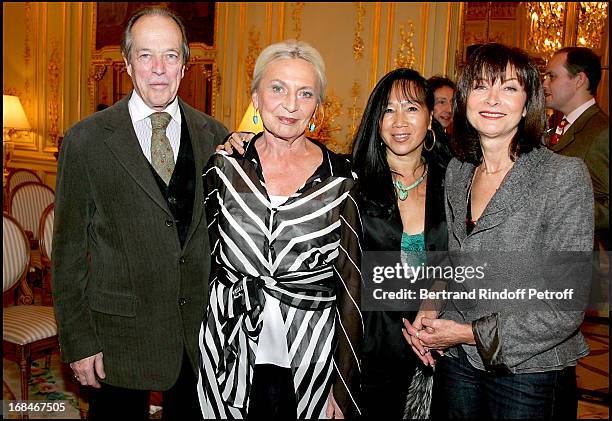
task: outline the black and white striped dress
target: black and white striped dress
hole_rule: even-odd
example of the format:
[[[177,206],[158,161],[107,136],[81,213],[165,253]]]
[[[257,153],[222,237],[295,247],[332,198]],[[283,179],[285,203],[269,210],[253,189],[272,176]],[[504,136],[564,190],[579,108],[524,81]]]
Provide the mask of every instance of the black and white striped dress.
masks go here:
[[[358,414],[359,356],[363,324],[359,309],[360,289],[358,222],[357,208],[349,193],[355,182],[348,161],[322,147],[324,161],[300,190],[280,206],[273,207],[266,191],[260,163],[254,144],[256,137],[247,145],[244,157],[231,157],[222,152],[213,156],[204,172],[205,204],[213,253],[209,304],[199,333],[201,358],[198,392],[204,418],[243,418],[247,416],[249,395],[266,297],[271,296],[279,300],[285,336],[297,402],[298,418],[324,418],[329,390],[333,383],[334,397],[346,415]]]

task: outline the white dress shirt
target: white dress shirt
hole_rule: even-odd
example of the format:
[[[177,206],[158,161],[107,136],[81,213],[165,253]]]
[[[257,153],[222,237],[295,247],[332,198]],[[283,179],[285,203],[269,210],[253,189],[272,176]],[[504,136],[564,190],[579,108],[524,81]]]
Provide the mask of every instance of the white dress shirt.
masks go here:
[[[291,366],[286,339],[286,329],[283,320],[280,308],[280,301],[276,298],[266,293],[266,299],[263,311],[263,320],[262,329],[259,338],[255,364],[273,364],[277,366],[289,368]],[[270,201],[274,207],[279,206],[287,200],[289,196],[278,196],[270,195]]]
[[[144,155],[150,163],[151,161],[151,144],[152,128],[150,115],[158,111],[156,111],[147,106],[134,89],[128,103],[128,108],[135,132]],[[170,142],[173,152],[175,162],[177,161],[180,144],[181,132],[181,115],[177,97],[162,111],[170,114],[171,120],[166,130],[166,134]]]

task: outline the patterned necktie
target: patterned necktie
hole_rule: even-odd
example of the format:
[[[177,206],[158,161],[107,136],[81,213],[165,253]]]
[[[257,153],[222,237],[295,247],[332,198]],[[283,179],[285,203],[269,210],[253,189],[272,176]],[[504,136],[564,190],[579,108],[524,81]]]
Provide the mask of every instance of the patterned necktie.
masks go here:
[[[152,126],[151,149],[151,164],[163,181],[168,185],[172,176],[174,170],[175,164],[173,151],[166,133],[166,129],[171,119],[170,113],[162,112],[158,112],[150,115]]]
[[[565,127],[569,124],[568,120],[564,117],[560,123],[552,136],[550,140],[549,145],[552,146],[556,145],[564,133]]]

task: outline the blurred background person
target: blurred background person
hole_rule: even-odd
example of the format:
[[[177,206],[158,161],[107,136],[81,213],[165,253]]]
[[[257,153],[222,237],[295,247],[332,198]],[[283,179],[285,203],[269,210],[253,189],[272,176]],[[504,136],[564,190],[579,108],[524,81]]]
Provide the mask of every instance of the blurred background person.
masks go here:
[[[563,114],[563,118],[552,134],[548,144],[552,150],[563,155],[579,157],[585,161],[593,184],[595,204],[595,228],[596,240],[603,249],[609,250],[609,118],[596,103],[595,96],[601,77],[601,63],[599,58],[592,50],[582,47],[566,47],[556,52],[547,64],[544,85],[546,106]]]
[[[539,279],[525,280],[522,274],[530,270],[508,252],[548,253],[561,251],[590,252],[593,239],[593,195],[587,169],[582,160],[555,154],[541,145],[546,119],[543,91],[537,66],[523,50],[498,44],[485,44],[473,53],[460,76],[454,104],[454,134],[460,141],[459,159],[453,159],[449,164],[445,181],[445,196],[450,252],[503,252],[505,279],[486,281],[509,287],[537,283]],[[521,311],[513,301],[503,301],[493,313],[485,300],[476,301],[472,308],[460,310],[453,300],[446,300],[446,310],[437,315],[433,310],[418,313],[414,325],[407,325],[409,339],[417,354],[422,355],[428,349],[445,350],[444,356],[437,360],[433,387],[432,418],[576,418],[577,411],[576,362],[588,353],[588,347],[579,328],[585,313],[561,309],[555,300],[543,300],[540,304],[545,310]],[[449,280],[449,287],[456,287],[456,283]]]
[[[453,110],[452,103],[456,87],[454,82],[448,78],[436,75],[428,79],[429,89],[433,92],[434,102],[432,128],[440,145],[439,151],[443,154],[443,159],[448,161],[454,156],[452,150],[451,143],[451,139],[453,119]]]
[[[456,88],[455,83],[448,78],[437,75],[428,79],[429,86],[433,93],[434,97],[434,105],[433,116],[436,121],[444,128],[445,132],[450,133],[452,129],[453,117],[452,101]]]

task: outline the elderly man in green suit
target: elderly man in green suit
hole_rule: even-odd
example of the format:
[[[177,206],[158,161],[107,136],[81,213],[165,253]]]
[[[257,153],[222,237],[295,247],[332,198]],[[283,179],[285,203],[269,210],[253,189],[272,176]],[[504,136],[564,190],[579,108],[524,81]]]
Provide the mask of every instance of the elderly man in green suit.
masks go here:
[[[166,9],[152,8],[137,12],[128,23],[122,44],[122,54],[135,88],[131,94],[114,105],[79,122],[66,133],[60,153],[56,195],[56,208],[53,255],[53,293],[63,360],[70,362],[76,378],[82,385],[93,386],[90,395],[90,418],[95,419],[113,419],[119,410],[126,419],[147,419],[149,390],[163,390],[163,417],[169,419],[192,419],[201,417],[196,394],[196,372],[198,365],[198,331],[207,302],[207,289],[210,266],[210,247],[203,205],[201,172],[214,149],[228,134],[224,126],[209,116],[187,105],[176,96],[190,54],[184,26],[176,15]]]
[[[590,49],[582,47],[567,47],[556,52],[547,64],[544,88],[547,106],[564,114],[563,118],[550,139],[549,146],[552,150],[564,155],[578,157],[584,160],[589,170],[593,185],[595,202],[595,221],[596,239],[605,249],[609,249],[608,243],[609,227],[609,118],[595,102],[595,96],[601,76],[601,65],[599,57]]]

